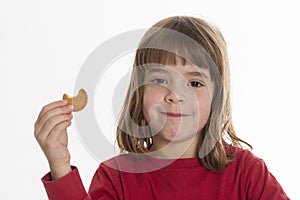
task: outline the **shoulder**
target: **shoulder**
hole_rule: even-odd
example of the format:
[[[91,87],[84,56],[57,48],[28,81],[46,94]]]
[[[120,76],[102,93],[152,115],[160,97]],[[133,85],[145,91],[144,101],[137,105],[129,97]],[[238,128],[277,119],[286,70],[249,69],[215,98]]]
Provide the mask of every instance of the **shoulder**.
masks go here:
[[[121,170],[125,168],[124,166],[128,159],[126,159],[124,158],[129,156],[122,155],[118,155],[100,163],[94,175],[93,180],[93,184],[91,184],[91,189],[92,189],[98,185],[104,184],[105,185],[109,184],[114,185],[117,187],[118,186],[121,184],[120,181],[120,176],[123,171]]]
[[[138,170],[142,167],[142,162],[144,157],[142,155],[127,153],[129,154],[121,154],[112,158],[101,163],[99,168],[100,168],[112,171],[113,172],[134,172]]]
[[[241,149],[239,147],[233,155],[233,159],[232,164],[236,166],[241,173],[244,179],[247,180],[261,179],[264,176],[272,176],[268,169],[267,165],[263,159],[257,156],[249,150]]]
[[[239,147],[227,145],[225,149],[227,154],[231,155],[233,164],[238,164],[243,166],[244,165],[248,166],[255,163],[264,163],[264,161],[260,158],[253,154],[250,150],[246,149],[243,149]]]
[[[232,159],[232,160],[227,167],[228,168],[233,170],[237,173],[240,173],[240,175],[246,178],[247,176],[251,176],[252,178],[255,174],[259,174],[256,172],[264,173],[268,173],[268,170],[266,165],[263,159],[257,156],[251,151],[247,149],[243,149],[239,147],[229,146],[226,150],[229,155],[231,155]]]
[[[228,165],[228,172],[235,173],[237,177],[239,177],[240,182],[240,186],[243,188],[249,199],[289,199],[283,190],[279,183],[269,170],[264,160],[258,157],[248,150],[243,149],[236,147],[231,147],[233,157],[233,161]]]

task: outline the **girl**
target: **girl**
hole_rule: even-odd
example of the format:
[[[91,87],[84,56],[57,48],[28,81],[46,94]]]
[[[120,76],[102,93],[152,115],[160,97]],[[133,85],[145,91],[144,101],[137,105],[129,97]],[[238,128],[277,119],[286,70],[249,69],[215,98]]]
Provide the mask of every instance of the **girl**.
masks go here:
[[[120,155],[101,163],[94,176],[88,192],[84,190],[77,167],[70,165],[70,155],[67,148],[67,127],[71,124],[72,114],[72,107],[67,106],[65,101],[56,101],[45,106],[41,111],[35,124],[35,136],[49,162],[50,172],[41,179],[46,189],[49,199],[127,199],[231,199],[289,199],[280,185],[268,170],[264,162],[249,151],[242,148],[242,143],[252,148],[249,144],[238,137],[235,132],[232,124],[229,81],[229,67],[225,42],[220,32],[204,20],[192,17],[176,16],[161,20],[146,32],[137,49],[130,84],[122,111],[119,119],[117,131],[117,141],[121,151]]]

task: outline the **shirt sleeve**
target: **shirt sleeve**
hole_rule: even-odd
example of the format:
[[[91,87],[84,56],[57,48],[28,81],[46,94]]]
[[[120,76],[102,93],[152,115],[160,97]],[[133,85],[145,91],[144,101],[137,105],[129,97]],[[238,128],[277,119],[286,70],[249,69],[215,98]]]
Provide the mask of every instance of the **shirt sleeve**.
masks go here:
[[[56,180],[52,180],[51,178],[51,174],[50,172],[48,173],[41,179],[47,193],[49,200],[66,200],[70,199],[77,200],[89,200],[90,198],[85,189],[82,183],[78,170],[75,166],[72,166],[72,171],[70,172],[66,175]]]
[[[286,194],[281,186],[276,179],[269,171],[264,161],[263,160],[256,157],[252,154],[251,153],[248,157],[248,162],[245,163],[246,165],[244,173],[245,183],[247,194],[247,199],[252,200],[270,200],[268,199],[277,200],[288,200],[290,199]]]
[[[50,172],[45,175],[42,179],[43,184],[47,193],[49,200],[110,200],[119,199],[113,182],[113,175],[108,167],[102,164],[101,164],[94,175],[90,186],[89,193],[87,193],[83,185],[78,169],[74,166],[72,166],[72,171],[63,177],[56,180],[51,180],[51,176]]]

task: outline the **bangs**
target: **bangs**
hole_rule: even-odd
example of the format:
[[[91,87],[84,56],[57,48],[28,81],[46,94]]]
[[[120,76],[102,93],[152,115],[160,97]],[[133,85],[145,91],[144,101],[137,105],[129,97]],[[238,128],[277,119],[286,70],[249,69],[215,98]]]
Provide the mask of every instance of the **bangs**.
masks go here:
[[[142,59],[139,65],[151,64],[156,63],[154,64],[169,65],[176,65],[178,64],[185,65],[187,61],[186,59],[173,52],[168,51],[160,49],[146,48],[148,49],[145,49],[141,50]]]
[[[209,68],[213,62],[208,54],[201,44],[191,37],[188,35],[172,30],[161,28],[160,29],[150,30],[147,37],[142,40],[137,51],[135,64],[138,66],[147,64],[151,64],[174,65],[180,64],[185,65],[187,62],[195,65],[201,68]]]

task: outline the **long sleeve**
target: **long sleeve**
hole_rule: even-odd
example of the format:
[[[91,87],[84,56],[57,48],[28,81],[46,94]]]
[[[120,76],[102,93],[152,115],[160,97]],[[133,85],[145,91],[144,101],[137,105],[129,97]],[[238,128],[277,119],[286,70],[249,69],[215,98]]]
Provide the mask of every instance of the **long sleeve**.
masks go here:
[[[49,200],[66,200],[70,199],[77,200],[87,200],[91,199],[89,195],[87,193],[83,185],[77,168],[73,166],[72,167],[72,171],[63,177],[59,179],[55,180],[51,180],[51,176],[50,172],[43,177],[42,181],[46,190]]]
[[[78,169],[72,165],[72,171],[65,176],[53,181],[51,179],[51,174],[49,173],[45,175],[42,179],[42,181],[46,190],[49,200],[107,200],[118,199],[116,192],[114,189],[113,183],[111,179],[112,177],[110,172],[108,168],[101,164],[94,176],[90,186],[89,193],[87,193],[82,183]]]

